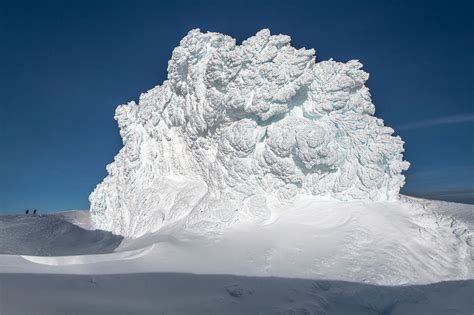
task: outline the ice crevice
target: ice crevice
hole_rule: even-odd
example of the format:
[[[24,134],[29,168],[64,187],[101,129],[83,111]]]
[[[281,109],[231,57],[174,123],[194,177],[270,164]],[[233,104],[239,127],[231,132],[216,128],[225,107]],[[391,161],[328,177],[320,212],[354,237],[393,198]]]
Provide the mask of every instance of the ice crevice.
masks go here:
[[[410,164],[403,160],[403,141],[374,114],[375,110],[368,88],[364,85],[368,76],[357,59],[342,63],[331,60],[316,62],[314,49],[296,49],[290,45],[290,36],[272,35],[266,28],[237,46],[235,39],[222,34],[195,29],[189,32],[174,50],[168,65],[168,78],[162,84],[142,94],[138,101],[118,106],[115,115],[124,145],[107,169],[108,175],[90,195],[92,219],[96,227],[129,237],[137,237],[178,221],[187,228],[198,230],[217,230],[241,219],[264,220],[272,215],[269,203],[290,201],[301,195],[325,196],[342,200],[395,200],[405,180],[402,173]]]

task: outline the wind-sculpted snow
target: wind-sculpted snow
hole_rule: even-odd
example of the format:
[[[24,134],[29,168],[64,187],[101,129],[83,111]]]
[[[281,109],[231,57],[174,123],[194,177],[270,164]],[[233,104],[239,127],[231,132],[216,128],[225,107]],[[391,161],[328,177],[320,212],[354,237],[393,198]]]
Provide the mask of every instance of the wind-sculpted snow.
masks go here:
[[[290,200],[301,194],[328,196],[343,200],[363,199],[378,200],[396,199],[405,179],[401,173],[410,165],[402,159],[403,140],[392,135],[393,129],[384,126],[383,121],[373,116],[375,110],[368,88],[363,86],[369,75],[361,70],[362,64],[354,59],[344,64],[330,60],[316,63],[314,49],[295,49],[290,44],[290,36],[272,35],[266,28],[237,46],[234,38],[221,34],[191,30],[174,50],[168,66],[168,80],[140,96],[139,103],[131,102],[117,108],[115,117],[118,122],[124,146],[107,169],[109,174],[90,196],[92,217],[97,227],[131,237],[158,230],[161,226],[181,220],[186,227],[209,229],[228,225],[244,217],[263,221],[271,215],[269,203]]]

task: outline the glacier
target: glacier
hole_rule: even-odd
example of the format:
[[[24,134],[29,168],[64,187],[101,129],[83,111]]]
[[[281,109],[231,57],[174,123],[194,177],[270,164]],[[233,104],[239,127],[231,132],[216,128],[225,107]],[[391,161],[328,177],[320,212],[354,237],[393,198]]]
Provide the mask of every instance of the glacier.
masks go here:
[[[241,220],[264,222],[271,220],[273,207],[287,204],[304,195],[348,201],[355,200],[385,201],[399,199],[399,189],[404,185],[403,171],[408,169],[409,163],[403,160],[403,141],[377,117],[368,88],[364,85],[368,78],[359,61],[337,62],[332,60],[316,62],[314,49],[296,49],[290,45],[291,37],[284,35],[272,35],[267,28],[237,45],[236,40],[223,34],[194,29],[185,36],[174,50],[168,65],[168,78],[163,83],[140,95],[139,101],[118,106],[115,114],[124,146],[107,167],[108,175],[89,196],[91,218],[97,228],[132,238],[157,231],[165,226],[178,224],[193,231],[215,231]]]

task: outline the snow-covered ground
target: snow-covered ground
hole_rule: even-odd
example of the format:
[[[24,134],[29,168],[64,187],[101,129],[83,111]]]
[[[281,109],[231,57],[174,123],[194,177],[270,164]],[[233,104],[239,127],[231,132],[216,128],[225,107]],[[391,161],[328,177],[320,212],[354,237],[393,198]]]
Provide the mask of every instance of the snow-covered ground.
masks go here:
[[[242,220],[222,232],[196,233],[183,229],[177,224],[137,239],[121,239],[105,232],[93,230],[87,211],[66,212],[47,216],[0,216],[0,314],[143,314],[259,314],[320,314],[472,314],[474,307],[474,257],[473,246],[474,206],[402,197],[401,201],[381,202],[352,201],[347,202],[304,197],[275,211],[267,221]],[[40,248],[41,257],[32,252],[31,248]]]
[[[106,231],[93,230],[88,211],[70,211],[52,215],[8,215],[0,216],[0,254],[15,254],[44,256],[77,255],[104,253],[112,252],[121,242],[123,238]]]
[[[249,277],[226,275],[203,275],[180,273],[137,273],[133,274],[103,275],[94,276],[86,275],[32,274],[1,274],[0,279],[2,286],[2,295],[0,301],[0,314],[33,314],[42,315],[75,314],[243,314],[358,314],[362,315],[379,314],[405,315],[462,314],[472,315],[474,304],[472,297],[474,289],[474,280],[445,282],[428,285],[384,286],[347,282],[271,277]]]

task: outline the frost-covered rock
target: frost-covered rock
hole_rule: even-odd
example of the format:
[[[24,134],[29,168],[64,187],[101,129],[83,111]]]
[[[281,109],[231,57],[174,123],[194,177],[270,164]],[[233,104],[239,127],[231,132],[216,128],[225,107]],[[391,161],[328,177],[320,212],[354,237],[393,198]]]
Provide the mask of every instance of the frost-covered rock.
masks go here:
[[[225,226],[243,217],[262,219],[269,217],[268,200],[286,201],[302,194],[329,196],[343,200],[363,199],[378,200],[396,199],[405,179],[402,173],[410,164],[403,160],[403,140],[392,135],[393,129],[384,126],[383,121],[373,116],[375,110],[368,88],[363,85],[368,77],[357,60],[341,63],[330,60],[316,63],[313,49],[296,49],[290,45],[290,36],[272,35],[266,28],[237,46],[234,38],[218,33],[203,33],[197,29],[189,32],[174,50],[168,66],[168,80],[140,96],[139,103],[132,102],[117,107],[116,114],[124,146],[107,169],[109,174],[90,196],[92,218],[97,227],[131,237],[154,231],[167,224],[180,221],[188,227],[208,229]]]

